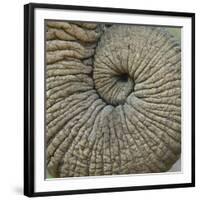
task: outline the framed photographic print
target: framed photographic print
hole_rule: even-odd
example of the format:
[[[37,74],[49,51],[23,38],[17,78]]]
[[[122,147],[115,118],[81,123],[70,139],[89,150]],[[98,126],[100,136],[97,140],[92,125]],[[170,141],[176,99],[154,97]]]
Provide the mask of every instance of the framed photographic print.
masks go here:
[[[190,13],[140,10],[113,8],[42,4],[29,4],[24,6],[24,194],[28,196],[38,196],[138,190],[168,188],[191,187],[195,185],[195,88],[195,13]]]

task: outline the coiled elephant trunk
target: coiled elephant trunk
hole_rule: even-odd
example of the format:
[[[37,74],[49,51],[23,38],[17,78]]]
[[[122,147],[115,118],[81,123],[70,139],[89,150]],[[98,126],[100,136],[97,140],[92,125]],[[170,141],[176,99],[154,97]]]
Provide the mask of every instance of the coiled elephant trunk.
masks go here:
[[[71,22],[47,21],[46,26],[46,147],[47,168],[51,175],[58,177],[91,176],[122,174],[147,173],[164,172],[170,169],[180,156],[181,150],[181,51],[180,44],[164,28],[148,26],[128,25],[119,25]]]

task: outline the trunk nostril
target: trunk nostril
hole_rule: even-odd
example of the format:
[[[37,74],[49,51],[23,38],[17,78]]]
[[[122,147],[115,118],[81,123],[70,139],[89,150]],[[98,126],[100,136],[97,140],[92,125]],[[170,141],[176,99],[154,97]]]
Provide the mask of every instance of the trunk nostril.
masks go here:
[[[119,76],[117,76],[118,81],[123,82],[127,82],[129,78],[128,74],[122,74]]]

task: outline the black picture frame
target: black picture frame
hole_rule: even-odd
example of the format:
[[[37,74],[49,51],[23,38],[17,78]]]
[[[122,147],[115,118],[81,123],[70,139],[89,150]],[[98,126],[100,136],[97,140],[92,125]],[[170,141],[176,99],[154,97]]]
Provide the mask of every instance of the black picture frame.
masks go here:
[[[195,13],[177,12],[169,12],[163,11],[145,10],[125,9],[117,8],[95,7],[78,6],[68,5],[44,4],[39,4],[31,3],[24,6],[24,195],[31,197],[41,196],[64,195],[81,194],[88,193],[111,192],[129,191],[138,190],[162,189],[165,188],[172,188],[195,187]],[[35,39],[34,30],[35,17],[34,12],[36,8],[65,10],[66,9],[70,10],[89,11],[115,13],[141,14],[145,14],[159,16],[168,16],[187,17],[191,18],[192,22],[191,34],[192,36],[192,50],[191,54],[192,60],[192,89],[191,87],[192,94],[191,98],[192,106],[191,104],[192,116],[192,128],[191,132],[192,150],[192,160],[191,164],[192,172],[192,179],[191,183],[172,184],[164,185],[150,185],[127,187],[105,188],[91,189],[77,190],[61,191],[57,191],[35,192],[34,174],[34,133],[35,129],[34,125],[35,109],[34,103],[35,96],[34,91],[35,87],[34,62],[34,51],[37,51],[34,47],[34,43]]]

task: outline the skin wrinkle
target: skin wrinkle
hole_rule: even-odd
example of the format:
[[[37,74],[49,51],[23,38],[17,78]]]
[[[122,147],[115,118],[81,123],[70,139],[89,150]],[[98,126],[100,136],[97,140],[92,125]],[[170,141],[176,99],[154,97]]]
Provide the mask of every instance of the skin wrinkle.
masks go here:
[[[133,79],[135,82],[136,80],[135,75],[138,65],[138,60],[140,57],[141,51],[139,47],[140,45],[138,41],[137,43],[137,36],[134,41],[135,42],[130,44],[132,48],[130,49],[134,48],[135,51],[134,52],[133,59],[132,60],[131,69],[128,71],[130,75]],[[133,38],[128,39],[131,41],[132,39]]]
[[[163,166],[164,168],[166,167],[164,166],[163,165],[162,157],[161,157],[158,155],[157,154],[152,148],[154,146],[150,146],[148,143],[148,142],[150,138],[150,140],[155,138],[150,137],[148,133],[147,135],[147,133],[149,130],[147,126],[144,126],[143,121],[141,121],[139,117],[137,116],[139,115],[134,115],[133,117],[137,118],[139,123],[136,125],[141,126],[137,128],[139,128],[141,133],[141,137],[146,141],[146,143],[149,147],[156,157],[158,159],[156,159],[157,161],[155,162],[162,162],[158,164],[161,165],[158,167],[162,166],[161,167],[163,170]],[[146,138],[147,136],[148,138]]]
[[[111,137],[109,129],[106,128],[107,124],[107,121],[105,122],[106,124],[102,129],[103,131],[103,135],[104,141],[103,139],[104,143],[103,148],[104,149],[103,153],[104,157],[106,153],[107,154],[105,158],[103,157],[104,166],[103,167],[103,174],[112,174],[113,170],[113,165],[112,160],[113,160],[111,152],[111,144],[110,139]],[[107,168],[109,168],[109,172],[108,170]],[[106,159],[106,163],[105,161]]]
[[[80,86],[81,85],[77,83],[78,84],[73,84],[75,85],[73,86],[66,87],[68,88],[63,88],[63,90],[60,90],[53,94],[51,96],[49,99],[55,99],[56,97],[60,98],[64,98],[65,96],[73,94],[74,88],[74,86],[76,86],[77,86],[77,88],[76,92],[81,92],[88,91],[94,88],[91,88],[93,87],[86,85],[88,84],[83,84]]]
[[[162,113],[169,113],[167,114],[174,113],[172,114],[176,116],[176,117],[181,115],[176,113],[180,113],[180,109],[176,109],[177,107],[180,108],[177,106],[172,105],[168,104],[164,104],[158,103],[160,107],[160,109],[157,109],[154,103],[151,103],[145,102],[145,106],[142,107],[145,109],[146,109],[151,112],[156,112],[160,112],[160,114],[158,113],[159,117]],[[169,106],[170,105],[170,107],[175,108],[175,109],[170,110],[165,106]],[[144,100],[142,100],[143,106],[144,104]]]
[[[180,44],[165,28],[135,25],[109,25],[92,23],[51,21],[46,22],[46,100],[46,140],[47,168],[52,177],[68,177],[131,174],[138,173],[155,173],[168,171],[180,156],[181,150],[181,51]]]
[[[48,113],[52,113],[56,111],[58,111],[58,109],[62,108],[69,103],[67,102],[70,101],[68,102],[75,101],[78,99],[82,99],[81,98],[83,94],[83,98],[85,98],[85,95],[89,96],[90,94],[91,96],[95,95],[97,96],[94,91],[95,90],[91,90],[89,91],[81,92],[83,93],[80,95],[76,93],[68,96],[62,99],[54,104],[50,107],[46,107],[47,114]],[[60,102],[61,101],[63,102]]]
[[[172,97],[177,98],[175,97],[180,97],[180,88],[178,87],[171,90],[165,91],[162,92],[162,93],[150,95],[146,94],[148,95],[141,94],[141,96],[137,95],[137,97],[143,99],[143,98],[147,98],[151,97],[159,99],[159,98]]]
[[[59,131],[63,129],[60,127],[63,127],[66,121],[67,120],[63,120],[62,123],[62,125],[60,126],[57,125],[56,127],[51,129],[50,128],[48,129],[47,127],[48,132],[47,130],[47,144],[49,144],[49,140],[51,140],[51,142],[52,142],[54,138],[59,136]],[[73,115],[71,115],[69,119],[72,120],[79,114],[82,113],[80,110],[78,111],[73,113]],[[84,111],[84,108],[83,109]]]
[[[57,95],[57,93],[61,93],[61,91],[66,91],[66,89],[67,87],[69,91],[69,87],[70,89],[71,87],[70,83],[73,82],[72,83],[74,82],[74,85],[79,85],[80,83],[79,81],[71,81],[69,84],[69,82],[66,83],[60,86],[56,87],[52,88],[54,89],[47,90],[47,99],[53,97]],[[90,86],[86,83],[82,82],[81,84],[82,84],[83,87],[92,88],[92,86]],[[81,92],[83,91],[78,90]]]
[[[83,82],[89,85],[93,86],[93,82],[91,78],[87,78],[89,77],[85,75],[69,75],[68,78],[68,80],[62,80],[62,78],[59,82],[59,80],[55,81],[51,81],[51,83],[49,84],[47,84],[47,86],[46,90],[49,91],[49,90],[54,88],[55,87],[59,88],[57,87],[61,86],[70,81],[74,81]]]
[[[128,141],[130,141],[127,135],[129,134],[127,133],[131,134],[128,132],[126,125],[125,127],[126,122],[125,124],[124,114],[122,106],[121,106],[117,108],[120,108],[119,116],[121,120],[119,122],[123,123],[122,124],[121,127],[122,125],[122,129],[125,134],[124,133],[126,140],[126,141],[128,145],[129,148],[127,148],[129,151],[132,158],[132,161],[136,160],[135,159],[134,153],[131,148],[132,144]],[[126,130],[125,128],[126,126]]]
[[[150,127],[155,127],[151,122],[149,119],[147,119],[142,122],[145,127],[146,125],[146,128],[148,128],[150,132],[151,133],[153,138],[155,139],[153,140],[157,139],[155,140],[164,144],[162,145],[166,145],[167,146],[167,144],[165,140],[164,141],[162,135],[160,136],[155,134],[153,129]],[[175,154],[171,148],[169,149],[169,147],[166,147],[170,150],[172,151],[172,156],[174,154],[175,156]],[[151,124],[151,126],[148,125]],[[140,116],[140,113],[139,114]]]
[[[112,167],[112,172],[114,175],[117,171],[118,174],[118,169],[121,168],[121,159],[120,150],[118,146],[119,144],[117,136],[113,131],[111,126],[111,122],[109,121],[112,120],[108,118],[108,128],[110,135],[110,151],[112,158],[111,157]],[[110,118],[112,115],[111,113]],[[119,156],[119,160],[118,158]]]
[[[47,77],[62,76],[72,75],[81,74],[90,74],[91,72],[91,68],[85,67],[85,70],[84,68],[78,69],[70,69],[70,72],[67,71],[69,70],[61,69],[55,70],[51,69],[53,70],[48,70],[47,73]]]
[[[148,35],[145,37],[147,37],[145,43],[144,43],[142,48],[141,51],[140,55],[143,59],[141,59],[140,58],[140,64],[139,62],[138,66],[141,66],[143,61],[144,61],[147,59],[145,58],[147,55],[148,57],[148,53],[146,53],[146,55],[144,58],[142,55],[144,51],[144,50],[147,46],[148,41],[150,38],[149,33],[148,31]],[[134,79],[137,79],[135,77],[135,73],[137,73],[137,70],[135,70],[134,75]],[[151,32],[150,33],[151,35]]]
[[[167,40],[165,40],[163,44],[162,42],[160,46],[162,47],[157,47],[157,49],[153,51],[154,54],[152,56],[152,52],[147,52],[149,53],[146,55],[151,55],[151,59],[149,61],[146,65],[147,66],[143,66],[143,68],[135,78],[137,81],[137,79],[139,76],[142,77],[145,75],[143,74],[147,72],[145,71],[147,71],[149,66],[152,66],[158,64],[161,58],[163,58],[163,55],[171,49],[171,45],[170,47],[166,46],[169,45],[169,41]],[[156,67],[153,68],[156,70]],[[169,47],[168,48],[168,49],[165,48]],[[160,69],[159,65],[158,66]],[[164,48],[164,52],[163,50]]]
[[[142,151],[145,152],[146,150],[146,153],[143,153],[147,155],[146,159],[148,160],[148,159],[150,155],[150,151],[148,151],[152,148],[150,148],[148,143],[146,141],[143,135],[143,134],[138,135],[138,132],[142,132],[139,130],[139,123],[137,123],[141,121],[137,118],[137,120],[134,114],[130,120],[129,115],[127,115],[127,118],[132,125],[135,124],[131,121],[134,120],[134,122],[136,122],[135,128],[136,130],[135,134],[141,139],[139,140],[141,140],[146,144],[148,145],[146,147],[149,149],[145,149],[144,146]],[[154,163],[150,163],[153,161],[151,160],[149,164],[154,166],[156,169],[156,171],[158,167],[158,169],[161,167],[157,166],[157,164],[153,162]]]
[[[87,123],[87,120],[89,120],[89,117],[91,113],[93,110],[91,109],[87,111],[86,112],[85,114],[88,118],[87,117],[85,122],[84,120],[83,122],[84,118],[84,117],[79,120],[82,120],[82,122],[80,123],[78,123],[73,127],[72,128],[70,131],[70,133],[71,133],[75,132],[75,128],[77,132],[78,131],[76,135],[74,136],[73,134],[69,135],[70,141],[68,143],[67,149],[69,149],[72,144],[72,142],[79,133],[79,130],[82,128],[80,127],[84,127],[81,125],[84,125],[84,122]],[[65,141],[69,140],[68,139],[67,136],[63,142],[61,142],[61,144],[59,146],[63,145]],[[68,151],[66,151],[66,153],[59,159],[61,160],[65,157]],[[102,104],[99,104],[99,107],[102,107]],[[77,128],[78,126],[79,128],[78,130]],[[60,147],[56,148],[59,149],[59,148]],[[96,106],[95,109],[96,111]],[[90,108],[92,108],[91,106]],[[62,172],[62,169],[61,170]]]
[[[45,89],[47,89],[47,92],[51,91],[55,88],[56,89],[62,88],[62,86],[70,82],[76,82],[76,81],[80,83],[81,82],[82,82],[87,85],[92,87],[93,85],[92,79],[88,78],[88,76],[85,76],[83,75],[80,77],[76,75],[71,75],[67,76],[69,77],[67,81],[62,81],[64,80],[53,82],[52,81],[51,87]]]
[[[154,150],[152,150],[152,148],[149,144],[148,140],[146,138],[144,132],[145,134],[145,129],[141,128],[140,128],[136,126],[138,128],[136,128],[140,133],[141,131],[141,135],[140,135],[143,139],[147,145],[148,147],[148,152],[150,149],[151,153],[152,153],[154,154],[156,158],[155,159],[155,163],[153,162],[157,168],[162,171],[165,166],[163,166],[164,162],[163,164],[162,158],[158,156]],[[138,117],[137,119],[139,119],[136,121],[140,122],[136,125],[140,126],[138,125],[142,123]],[[151,155],[150,153],[149,157]]]
[[[64,152],[61,148],[57,149],[54,149],[54,156],[51,156],[51,160],[48,161],[50,161],[48,165],[48,167],[51,171],[52,164],[53,162],[54,171],[55,169],[54,173],[57,173],[57,166],[60,161],[59,158]],[[68,125],[68,126],[73,127],[75,123],[73,121],[71,120],[69,124]],[[65,139],[65,135],[59,135],[62,136],[62,140]],[[76,122],[76,119],[81,118],[76,116],[75,122]],[[67,147],[66,144],[65,147]]]
[[[64,120],[65,123],[68,119],[69,122],[71,119],[72,118],[77,114],[80,112],[82,111],[80,110],[87,110],[87,106],[80,106],[79,109],[75,109],[74,114],[73,111],[72,113],[70,109],[69,112],[72,114],[70,115],[68,113],[66,114],[65,112],[65,116],[68,117],[68,114],[69,116],[69,118],[65,119]],[[62,126],[60,127],[58,127],[58,130],[57,128],[54,132],[53,130],[54,133],[57,132],[60,130],[61,130]],[[92,100],[94,101],[88,102],[91,103],[91,104],[96,101],[96,99]],[[51,137],[52,133],[50,136],[50,139]],[[53,135],[56,136],[54,134]]]
[[[156,121],[154,120],[151,119],[153,118],[146,118],[146,114],[145,116],[142,112],[139,112],[135,109],[137,111],[138,115],[142,115],[144,118],[149,119],[149,122],[150,120],[151,124],[156,125],[154,126],[164,132],[165,132],[167,131],[163,129],[164,126],[159,125],[161,124],[156,123]],[[178,142],[167,133],[165,133],[165,136],[167,136],[174,141],[172,142],[177,144],[178,145],[179,145]],[[145,123],[145,122],[146,121],[142,122]]]
[[[73,146],[69,147],[72,148],[73,147],[73,149],[68,151],[69,153],[71,151],[73,155],[74,151],[74,148],[78,143],[82,138],[83,136],[83,131],[80,129],[78,134],[77,135],[77,136],[74,140],[72,144]],[[79,137],[78,139],[78,135],[80,135],[79,133],[82,133],[81,136],[79,136]],[[87,131],[86,133],[92,132],[88,130]],[[76,166],[74,170],[75,172],[76,170]],[[93,127],[90,129],[93,130]],[[96,121],[97,117],[96,119],[94,118]],[[87,120],[86,124],[88,122]],[[95,123],[93,125],[97,123],[93,122]],[[85,126],[81,127],[84,129],[83,127]],[[98,114],[97,116],[99,116]],[[91,117],[90,119],[92,119]],[[77,143],[75,143],[76,141]]]
[[[93,51],[87,51],[83,52],[72,49],[68,49],[66,48],[63,50],[61,50],[57,49],[59,50],[49,51],[47,54],[47,64],[55,63],[56,62],[62,60],[66,57],[70,57],[78,59],[84,59],[89,58],[92,54],[93,56]]]
[[[134,75],[136,76],[134,77],[136,82],[137,83],[141,81],[138,81],[138,78],[143,76],[141,75],[144,74],[150,65],[151,66],[155,65],[156,66],[157,62],[159,62],[159,56],[158,56],[160,52],[157,48],[157,50],[153,52],[155,54],[152,54],[152,51],[150,55],[151,55],[151,60],[150,58],[149,62],[147,62],[146,66],[142,66],[144,67],[139,71],[140,68],[138,66],[138,71],[137,69]],[[161,45],[161,49],[159,50],[161,50],[166,47],[164,46],[167,44],[167,40],[166,43],[162,44]],[[156,67],[155,67],[154,68],[156,71]]]
[[[156,81],[153,83],[146,84],[142,83],[143,84],[137,84],[137,86],[135,86],[135,91],[140,90],[155,88],[159,87],[159,88],[168,83],[171,83],[173,81],[179,81],[180,84],[181,80],[181,77],[179,76],[175,77],[171,76],[167,75],[169,76],[166,75],[167,78],[162,79],[158,81]]]
[[[147,103],[151,103],[149,104],[153,103],[160,104],[164,104],[176,106],[180,106],[181,102],[180,97],[174,98],[175,97],[171,98],[167,97],[169,98],[163,98],[161,102],[160,99],[154,98],[143,98],[142,100]]]
[[[61,61],[57,62],[54,64],[47,65],[47,69],[50,69],[48,70],[53,69],[55,70],[59,67],[65,69],[72,69],[76,68],[80,70],[82,69],[80,68],[84,68],[83,67],[87,69],[89,67],[87,66],[80,62],[82,61],[78,60],[75,60],[77,61]],[[71,72],[70,70],[69,73]]]
[[[78,114],[83,114],[82,113],[84,114],[83,110],[84,112],[84,109],[80,111],[79,110]],[[63,123],[62,125],[63,125],[64,127],[68,125]],[[74,116],[77,117],[75,116],[79,116],[78,115],[74,115],[71,119],[73,118],[74,120]],[[62,130],[60,129],[61,130],[61,134],[59,135],[62,135]],[[56,137],[52,138],[56,140]],[[58,137],[59,133],[59,131],[57,135]],[[81,115],[81,116],[82,116],[83,115]],[[58,131],[58,130],[57,129],[57,131]],[[63,137],[63,139],[64,139],[64,138]]]
[[[139,105],[136,110],[136,107],[137,106],[133,105],[132,106],[137,112],[141,113],[146,117],[144,118],[148,118],[153,122],[151,123],[155,122],[154,123],[160,122],[159,123],[160,126],[165,128],[167,127],[168,129],[168,133],[165,133],[171,136],[175,141],[177,140],[178,142],[177,138],[173,138],[175,137],[171,135],[173,135],[173,130],[174,132],[179,131],[180,127],[178,130],[175,130],[175,128],[170,126],[172,124],[168,125],[167,125],[167,121],[162,121],[162,118],[157,116],[155,117],[157,117],[155,121],[154,119],[152,118],[156,116],[150,113],[148,113],[148,116],[145,112],[145,111],[140,108],[140,107]]]
[[[151,75],[149,75],[149,76],[146,80],[144,79],[139,82],[137,82],[137,84],[141,83],[145,84],[144,83],[146,84],[151,83],[155,83],[157,81],[162,80],[163,76],[164,75],[168,75],[173,72],[177,73],[178,71],[180,74],[179,69],[175,69],[177,68],[173,69],[173,67],[171,70],[170,67],[172,66],[176,66],[176,64],[177,64],[178,68],[180,66],[180,62],[178,59],[177,63],[173,63],[173,64],[168,63],[163,65],[164,66],[160,66],[160,68],[156,71],[151,73]],[[166,72],[166,69],[163,73],[162,70],[165,66],[168,66],[169,68]],[[156,79],[159,78],[158,80]],[[152,80],[153,78],[153,82]]]
[[[147,157],[148,157],[148,153],[146,152],[145,154],[144,151],[143,149],[145,149],[141,147],[144,147],[139,143],[138,145],[138,135],[136,133],[138,130],[136,124],[131,123],[130,119],[128,118],[128,114],[126,114],[126,121],[130,123],[128,124],[131,126],[127,126],[129,130],[129,132],[132,125],[134,128],[134,130],[136,130],[135,134],[132,134],[132,135],[134,138],[135,143],[141,154],[141,157],[145,160],[147,161],[145,163],[144,161],[144,166],[146,166],[149,171],[152,172],[153,172],[152,167],[150,162],[149,164],[149,161]],[[157,169],[157,168],[153,163],[153,168]],[[139,137],[141,141],[141,139],[143,138]],[[125,109],[125,113],[127,112]]]
[[[91,120],[92,119],[96,121],[97,118],[98,118],[99,115],[98,114],[99,112],[101,112],[102,109],[103,109],[103,106],[102,105],[100,105],[100,110],[97,110],[97,113],[95,113],[96,116],[98,117],[95,119],[95,118],[90,118],[90,119],[88,118],[87,121],[85,123],[87,123],[88,122],[88,120]],[[67,151],[66,154],[63,156],[63,158],[66,157],[67,154]],[[95,123],[94,124],[95,125]],[[72,145],[72,143],[71,144]],[[62,169],[61,170],[62,171]],[[94,114],[94,113],[93,114]],[[80,129],[79,130],[80,130]],[[77,134],[78,135],[78,134]]]
[[[135,141],[134,137],[131,135],[135,133],[131,133],[129,130],[128,125],[126,120],[126,116],[124,108],[124,105],[122,108],[122,114],[123,118],[122,116],[123,123],[126,128],[127,132],[128,131],[131,138],[133,142],[135,147],[134,150],[135,151],[138,153],[134,153],[135,159],[138,157],[140,157],[140,155],[136,155],[139,153],[137,152],[141,150],[138,149],[137,143]],[[136,147],[136,151],[135,149]],[[136,170],[137,172],[137,169]]]
[[[63,132],[64,131],[60,130],[57,135],[56,137],[52,138],[51,144],[50,142],[48,146],[49,147],[47,147],[51,153],[48,155],[50,156],[48,164],[51,160],[51,158],[53,158],[56,152],[56,151],[60,151],[59,147],[63,144],[61,143],[66,139],[64,138],[68,135],[63,134]],[[64,126],[67,127],[68,130],[71,130],[74,124],[73,122],[75,122],[79,120],[80,120],[84,113],[85,112],[82,112],[80,113],[71,119],[69,123],[66,125]],[[57,139],[58,138],[60,139],[58,140],[60,141],[55,144],[54,143],[55,140],[58,141]]]
[[[103,136],[99,138],[98,136],[98,140],[97,138],[95,142],[96,147],[95,149],[96,151],[94,153],[95,166],[95,170],[92,172],[90,169],[90,174],[88,175],[102,175],[104,174],[103,169],[103,162],[104,164],[103,157]],[[92,162],[91,164],[89,159],[88,161],[88,164],[91,168]],[[97,161],[96,163],[97,156],[99,160],[100,159],[99,161],[98,159],[98,167],[97,165]],[[100,131],[102,130],[102,126],[101,129],[98,130]],[[92,161],[92,156],[91,159]]]
[[[68,110],[71,111],[69,110],[70,108],[72,112],[76,106],[77,105],[81,104],[80,105],[80,107],[84,108],[83,109],[88,107],[82,106],[85,105],[81,102],[87,103],[87,102],[92,104],[96,99],[97,101],[97,97],[96,95],[92,95],[90,96],[89,96],[85,98],[82,99],[82,102],[80,99],[79,102],[75,102],[73,101],[71,102],[61,110],[62,109],[58,109],[57,115],[53,116],[54,119],[48,123],[48,128],[51,128],[52,127],[59,121],[63,118],[65,118],[62,116],[66,116],[65,114]],[[53,126],[50,126],[49,124],[54,121],[57,120]],[[79,110],[80,109],[76,109],[75,111]]]
[[[91,153],[89,158],[88,159],[88,175],[95,175],[96,167],[96,159],[97,155],[96,157],[97,151],[97,146],[101,140],[102,139],[95,139],[97,140],[93,141],[93,144],[91,148]],[[102,127],[101,127],[96,131],[101,131],[102,129]]]
[[[92,31],[88,30],[85,30],[81,28],[76,25],[71,24],[71,26],[69,23],[57,22],[48,22],[47,25],[51,27],[56,27],[54,28],[60,29],[60,28],[68,34],[71,35],[77,39],[82,41],[85,42],[94,42],[96,38],[97,37],[98,37],[97,33],[94,32],[96,31],[90,30]]]
[[[163,86],[156,88],[150,88],[138,91],[135,91],[135,96],[140,97],[142,100],[143,95],[147,95],[149,96],[159,94],[165,92],[163,93],[169,92],[175,89],[180,89],[179,81],[175,82],[171,83],[173,82],[171,82],[163,85],[165,86],[161,87]]]
[[[66,112],[70,107],[70,105],[65,108],[67,109],[62,109],[62,113],[61,114],[58,110],[55,116],[52,116],[52,114],[49,115],[53,117],[50,119],[49,120],[47,126],[48,129],[50,130],[51,127],[53,127],[61,120],[67,115],[65,114]],[[72,103],[72,107],[76,106],[75,105],[80,105],[81,107],[81,102],[80,100],[79,104],[77,104],[75,101],[73,105]],[[52,125],[53,126],[50,126],[50,122]],[[65,123],[64,121],[63,125]],[[83,109],[84,111],[84,106]],[[54,132],[56,132],[55,130]]]
[[[74,41],[77,39],[71,35],[67,33],[63,30],[54,28],[48,28],[47,35],[46,33],[47,39],[48,40],[50,41],[51,40],[57,39],[69,41]]]
[[[152,74],[148,76],[148,79],[146,79],[142,82],[137,82],[137,84],[144,83],[142,84],[147,83],[147,84],[149,83],[153,83],[157,81],[158,81],[157,78],[161,78],[159,80],[163,79],[162,78],[161,74],[169,75],[172,71],[173,69],[175,73],[177,73],[178,69],[171,68],[169,67],[174,66],[175,68],[176,64],[181,64],[177,62],[177,63],[173,65],[171,64],[167,64],[169,65],[165,64],[161,65],[159,69],[157,71],[157,69],[152,73],[150,73]],[[165,66],[169,68],[166,70],[167,69],[163,67]],[[148,82],[151,80],[153,82]],[[153,78],[153,80],[150,79]]]
[[[166,74],[166,68],[164,67],[166,64],[165,62],[160,65],[159,64],[161,63],[158,63],[162,61],[160,60],[158,60],[157,64],[152,68],[153,71],[154,68],[154,71],[151,72],[151,71],[150,69],[151,74],[149,72],[147,77],[144,73],[140,75],[142,76],[139,77],[143,77],[144,75],[144,78],[143,79],[139,81],[137,79],[137,83],[144,82],[146,78],[147,82],[154,74],[154,77],[156,73],[161,71],[164,70]],[[168,67],[173,66],[175,66],[176,63],[174,63],[170,65],[170,62],[169,64],[170,66]],[[178,63],[180,60],[180,56],[177,60]],[[153,66],[155,64],[153,63],[149,63]],[[165,56],[166,54],[162,54],[163,57],[163,55]],[[156,68],[159,67],[158,69]],[[145,70],[144,72],[146,72]],[[159,75],[158,77],[160,77]]]
[[[111,61],[109,57],[105,55],[105,57],[99,58],[97,58],[95,59],[95,63],[98,64],[98,68],[96,68],[97,71],[99,68],[100,76],[102,72],[103,73],[107,74],[108,72],[108,74],[112,72],[112,73],[117,75],[118,73],[119,75],[119,69],[117,69],[117,65],[116,65],[113,63]],[[106,62],[107,60],[105,58],[107,58],[109,62],[110,63]],[[102,67],[103,71],[101,70],[100,70]],[[101,65],[104,64],[103,66]],[[104,58],[104,60],[102,59]],[[113,64],[113,68],[112,66]]]
[[[148,131],[148,136],[153,140],[155,144],[154,144],[156,147],[156,144],[161,143],[162,145],[166,145],[160,140],[158,139],[160,138],[156,138],[156,139],[155,141],[155,137],[152,137],[152,133],[151,132],[148,128],[149,127],[145,127]],[[124,119],[124,123],[126,128],[127,128],[127,124],[126,123],[124,109],[122,108],[123,115],[121,116],[123,116],[122,119]],[[157,141],[159,140],[159,142]]]
[[[115,112],[116,112],[114,116],[113,117],[114,121],[113,119],[114,128],[115,126],[115,131],[119,141],[120,149],[122,150],[120,150],[121,166],[121,171],[119,173],[121,174],[125,172],[123,172],[124,170],[124,166],[126,163],[126,157],[124,153],[124,152],[126,148],[125,142],[126,142],[123,138],[124,133],[121,131],[121,127],[118,121],[119,114],[118,113],[118,107],[116,107]]]
[[[171,152],[171,156],[173,156],[173,157],[177,155],[177,154],[172,148],[173,145],[176,146],[176,144],[173,144],[171,141],[173,140],[170,140],[171,138],[165,136],[165,138],[163,137],[165,132],[161,129],[156,126],[154,125],[156,124],[150,123],[152,122],[148,119],[147,118],[144,122],[143,120],[143,124],[149,128],[149,129],[153,131],[151,132],[152,134],[155,130],[158,131],[160,132],[158,133],[162,132],[162,135],[156,135],[155,137],[159,138],[160,140],[164,142],[164,143]]]
[[[94,51],[94,47],[85,48],[84,46],[76,41],[77,42],[73,41],[67,41],[57,40],[53,40],[51,41],[47,41],[46,45],[47,43],[46,50],[49,52],[56,53],[57,50],[65,50],[67,49],[76,51],[81,54],[83,55],[81,56],[85,56],[84,54],[89,52],[93,52]]]
[[[121,160],[121,149],[118,136],[117,136],[115,128],[113,121],[113,110],[109,117],[110,118],[109,121],[109,128],[111,133],[115,139],[117,143],[117,152],[119,157],[118,161],[118,165],[117,165],[119,169],[119,173],[121,170],[121,165],[122,167]]]
[[[92,143],[90,143],[90,153],[88,159],[88,168],[89,166],[88,173],[89,171],[88,175],[92,174],[91,173],[91,168],[90,168],[92,163],[92,161],[91,163],[93,156],[92,158],[93,153],[97,154],[95,153],[97,152],[92,150],[96,147],[96,145],[98,142],[99,137],[97,137],[98,133],[99,130],[99,132],[101,131],[101,127],[97,127],[97,128],[95,127],[94,129],[94,125],[99,126],[97,125],[101,124],[95,121],[101,121],[102,119],[101,113],[102,113],[105,108],[106,107],[102,107],[102,108],[99,112],[99,114],[98,114],[96,119],[95,120],[94,124],[92,125],[93,127],[92,126],[92,131],[90,131],[90,133],[88,137],[87,137],[90,142],[92,141]],[[96,134],[96,138],[98,139],[94,140],[94,136],[91,136],[92,132],[94,134]],[[90,136],[93,139],[91,140],[90,141]],[[96,128],[97,130],[98,131],[93,130]],[[96,158],[96,156],[93,157]]]

